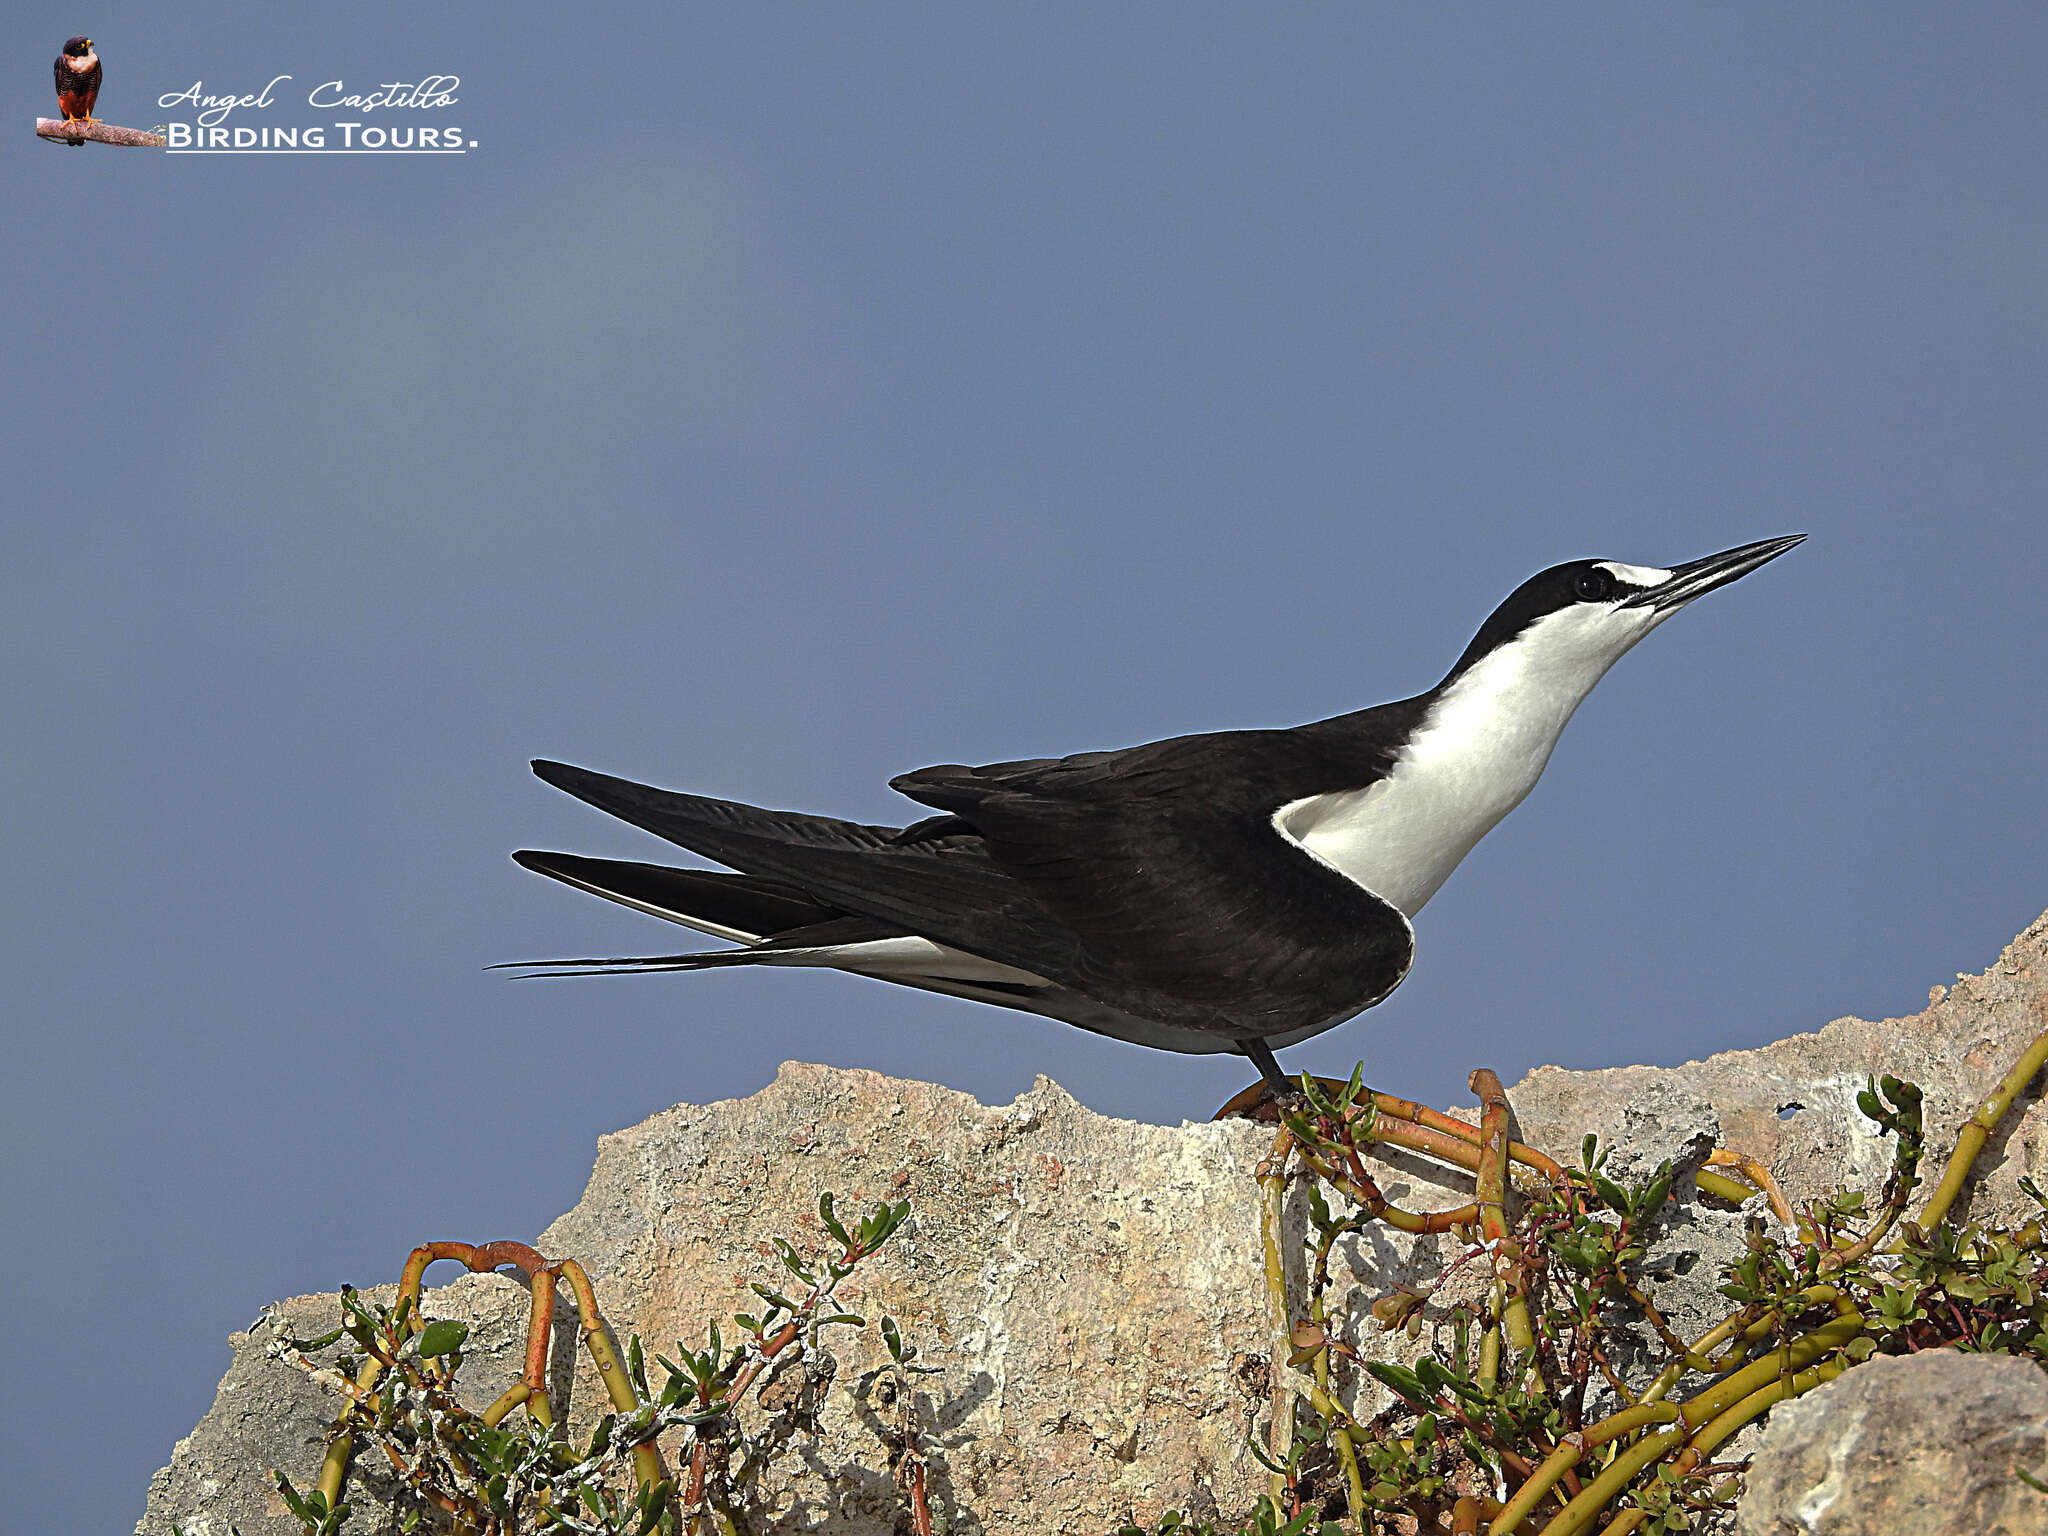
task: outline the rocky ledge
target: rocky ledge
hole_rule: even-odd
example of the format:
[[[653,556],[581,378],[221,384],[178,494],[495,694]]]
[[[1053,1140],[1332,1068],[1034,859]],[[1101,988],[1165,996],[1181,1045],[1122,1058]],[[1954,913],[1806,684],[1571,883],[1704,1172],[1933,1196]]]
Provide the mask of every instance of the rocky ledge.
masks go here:
[[[939,1523],[954,1532],[1096,1533],[1173,1508],[1237,1518],[1266,1481],[1246,1442],[1272,1344],[1262,1317],[1256,1169],[1272,1131],[1243,1122],[1150,1126],[1096,1116],[1045,1077],[1012,1104],[992,1107],[934,1085],[792,1062],[750,1099],[674,1107],[602,1140],[584,1199],[540,1237],[543,1253],[580,1260],[615,1331],[664,1348],[753,1303],[747,1282],[777,1280],[773,1236],[823,1246],[817,1195],[834,1190],[845,1212],[908,1199],[914,1215],[887,1248],[841,1289],[851,1310],[894,1315],[936,1373],[920,1378],[918,1400]],[[2048,1020],[2048,914],[1980,974],[1934,990],[1924,1013],[1875,1023],[1844,1017],[1815,1033],[1672,1068],[1534,1071],[1509,1092],[1521,1140],[1569,1162],[1590,1130],[1642,1165],[1726,1145],[1767,1165],[1795,1203],[1844,1185],[1877,1190],[1891,1154],[1854,1106],[1868,1074],[1890,1072],[1923,1085],[1930,1145],[1945,1152],[1964,1119]],[[1905,1360],[1854,1372],[1776,1414],[1743,1527],[1757,1532],[2048,1531],[2048,1498],[2017,1482],[2012,1468],[2048,1475],[2044,1373],[2027,1363],[1948,1355],[1938,1369]],[[249,1536],[297,1529],[274,1490],[271,1467],[308,1481],[338,1401],[265,1349],[277,1336],[321,1334],[336,1323],[336,1297],[316,1294],[276,1303],[242,1335],[213,1407],[151,1483],[142,1536]],[[821,1389],[813,1444],[783,1459],[757,1491],[757,1530],[875,1534],[900,1528],[902,1500],[890,1477],[874,1329],[828,1332],[835,1369]],[[1372,1299],[1438,1275],[1463,1249],[1454,1237],[1413,1238],[1376,1226],[1341,1250],[1341,1330],[1361,1347],[1398,1360],[1415,1347],[1370,1321]],[[515,1279],[482,1274],[429,1291],[426,1312],[471,1324],[464,1378],[479,1405],[519,1378],[528,1296]],[[1678,1328],[1714,1309],[1719,1264],[1739,1243],[1742,1217],[1681,1185],[1682,1203],[1656,1253]],[[1991,1220],[2021,1211],[2020,1175],[2048,1178],[2048,1121],[2031,1089],[1981,1158],[1968,1214]],[[1899,1489],[1995,1487],[1996,1501],[1915,1503],[1910,1525],[1885,1524],[1882,1501],[1827,1494],[1878,1443],[1895,1446],[1888,1476]],[[2032,1402],[2017,1425],[1936,1437],[1942,1465],[1911,1466],[1914,1439],[1885,1441],[1884,1422],[1912,1423],[1978,1399]],[[1469,1199],[1470,1182],[1395,1151],[1370,1167],[1386,1194],[1413,1209],[1447,1209]],[[557,1324],[554,1395],[587,1423],[604,1401],[566,1319]],[[364,1498],[350,1531],[388,1529]],[[1828,1446],[1831,1421],[1855,1442]]]

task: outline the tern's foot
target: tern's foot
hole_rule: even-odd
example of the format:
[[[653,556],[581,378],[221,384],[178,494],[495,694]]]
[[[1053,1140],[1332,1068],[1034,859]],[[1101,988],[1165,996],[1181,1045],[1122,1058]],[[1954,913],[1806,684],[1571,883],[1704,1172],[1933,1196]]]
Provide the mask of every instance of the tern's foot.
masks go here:
[[[1299,1109],[1307,1102],[1297,1083],[1284,1088],[1263,1077],[1228,1100],[1211,1118],[1218,1121],[1229,1118],[1241,1118],[1268,1124],[1279,1124],[1282,1109]],[[1329,1085],[1341,1090],[1344,1084]]]

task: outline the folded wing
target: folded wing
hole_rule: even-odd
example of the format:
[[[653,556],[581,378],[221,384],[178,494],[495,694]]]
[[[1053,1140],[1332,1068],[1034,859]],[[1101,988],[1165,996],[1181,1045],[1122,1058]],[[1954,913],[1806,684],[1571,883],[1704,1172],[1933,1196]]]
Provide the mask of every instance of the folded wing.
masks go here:
[[[1056,762],[924,769],[892,781],[900,792],[958,818],[980,833],[992,861],[1086,941],[1073,984],[1099,995],[1126,989],[1173,998],[1177,1007],[1262,1036],[1342,1017],[1379,1001],[1405,976],[1413,957],[1413,932],[1401,911],[1324,864],[1276,832],[1273,813],[1295,796],[1290,783],[1369,778],[1370,768],[1346,763],[1277,765],[1274,733],[1246,732],[1187,738]]]
[[[813,902],[819,912],[868,919],[1035,975],[1140,1019],[1237,1038],[1276,1036],[1332,1023],[1380,1000],[1405,976],[1413,954],[1412,932],[1402,913],[1277,834],[1271,818],[1302,778],[1371,781],[1374,764],[1274,761],[1274,736],[1313,756],[1322,749],[1312,735],[1250,732],[1178,739],[1120,752],[970,768],[946,764],[900,777],[894,787],[944,814],[908,829],[866,825],[661,790],[554,762],[533,765],[542,779],[628,822],[752,877],[767,898]]]

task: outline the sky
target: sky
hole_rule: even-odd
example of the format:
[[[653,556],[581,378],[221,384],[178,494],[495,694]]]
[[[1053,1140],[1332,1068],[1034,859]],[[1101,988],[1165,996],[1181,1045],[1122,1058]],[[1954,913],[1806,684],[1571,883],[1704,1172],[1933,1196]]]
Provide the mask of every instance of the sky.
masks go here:
[[[2048,902],[2043,802],[2048,367],[2048,14],[2032,4],[1479,7],[683,6],[101,4],[93,15],[26,0],[1,23],[20,97],[0,172],[16,273],[0,303],[7,558],[0,566],[4,1219],[17,1247],[0,1465],[20,1530],[126,1529],[154,1470],[209,1405],[234,1330],[274,1297],[389,1279],[418,1240],[531,1238],[579,1197],[598,1136],[673,1104],[752,1094],[789,1058],[940,1081],[1000,1104],[1046,1073],[1098,1111],[1166,1123],[1202,1118],[1250,1079],[1244,1062],[1150,1053],[1043,1020],[829,974],[748,972],[519,984],[493,961],[670,950],[687,934],[519,871],[518,846],[660,860],[672,851],[533,780],[537,755],[705,793],[880,822],[920,816],[885,781],[921,764],[1054,755],[1209,729],[1292,724],[1419,692],[1442,676],[1497,599],[1542,566],[1591,555],[1660,566],[1787,531],[1809,542],[1663,626],[1594,691],[1529,801],[1487,838],[1420,917],[1415,971],[1388,1003],[1283,1059],[1438,1102],[1461,1101],[1468,1069],[1666,1063],[1924,1005],[1928,987],[1983,968]],[[186,155],[38,141],[57,46],[82,29],[100,44],[103,119],[137,128],[196,116],[174,93],[275,94],[227,125],[460,126],[460,155]],[[441,107],[316,110],[311,94],[456,75]]]

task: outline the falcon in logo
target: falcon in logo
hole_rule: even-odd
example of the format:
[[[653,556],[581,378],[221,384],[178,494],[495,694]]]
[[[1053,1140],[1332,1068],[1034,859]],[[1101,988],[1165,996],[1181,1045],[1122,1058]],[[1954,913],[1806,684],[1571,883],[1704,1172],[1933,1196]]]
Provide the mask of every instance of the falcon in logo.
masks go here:
[[[65,121],[94,121],[92,114],[102,79],[101,63],[90,38],[75,36],[68,40],[54,63],[54,74],[59,106]]]

